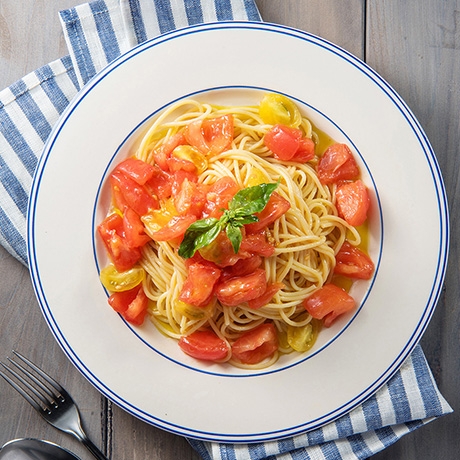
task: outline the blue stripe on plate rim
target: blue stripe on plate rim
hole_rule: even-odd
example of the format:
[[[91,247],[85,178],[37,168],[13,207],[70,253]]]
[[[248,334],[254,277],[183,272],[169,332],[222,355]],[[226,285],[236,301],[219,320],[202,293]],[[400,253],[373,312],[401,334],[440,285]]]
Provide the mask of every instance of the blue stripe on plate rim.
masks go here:
[[[303,31],[275,24],[240,21],[230,21],[191,26],[164,34],[139,45],[118,58],[90,80],[65,111],[52,131],[39,162],[31,189],[28,213],[27,235],[29,250],[28,257],[32,280],[36,295],[45,318],[54,336],[70,360],[102,394],[120,406],[129,413],[146,422],[176,434],[202,440],[221,442],[248,443],[279,439],[298,434],[320,427],[339,418],[362,403],[373,394],[394,375],[416,345],[426,329],[433,314],[441,291],[447,265],[447,259],[449,248],[449,220],[446,194],[438,163],[427,137],[416,118],[403,100],[383,78],[361,60],[338,46],[324,39]],[[34,223],[35,207],[42,176],[54,143],[68,118],[92,89],[119,66],[136,55],[163,42],[187,35],[230,28],[254,29],[288,36],[305,41],[325,49],[351,64],[368,77],[388,96],[407,121],[419,142],[431,171],[438,201],[440,235],[438,260],[431,292],[417,326],[404,347],[378,379],[349,401],[334,410],[314,420],[308,420],[301,424],[270,432],[250,433],[241,434],[205,432],[188,427],[183,427],[156,417],[131,404],[114,393],[97,378],[74,353],[71,346],[58,328],[41,285],[34,245]]]

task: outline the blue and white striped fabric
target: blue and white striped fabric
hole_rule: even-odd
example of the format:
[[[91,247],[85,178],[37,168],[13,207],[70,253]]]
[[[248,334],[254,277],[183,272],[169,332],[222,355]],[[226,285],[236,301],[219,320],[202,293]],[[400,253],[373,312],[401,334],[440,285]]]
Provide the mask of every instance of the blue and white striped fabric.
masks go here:
[[[222,20],[261,20],[254,0],[97,0],[62,12],[60,16],[70,54],[31,73],[0,93],[0,243],[23,264],[27,264],[26,231],[26,220],[28,197],[35,168],[45,142],[60,115],[83,85],[115,58],[132,47],[159,34],[192,24]],[[189,440],[194,449],[206,460],[313,459],[340,460],[365,459],[395,442],[402,436],[453,410],[439,392],[421,349],[418,345],[409,358],[391,380],[362,405],[343,417],[321,428],[287,439],[255,444],[221,444]]]

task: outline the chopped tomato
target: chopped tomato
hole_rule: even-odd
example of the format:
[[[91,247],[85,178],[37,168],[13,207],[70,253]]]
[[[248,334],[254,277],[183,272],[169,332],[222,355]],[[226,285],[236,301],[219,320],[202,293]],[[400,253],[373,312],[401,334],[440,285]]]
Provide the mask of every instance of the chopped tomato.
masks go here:
[[[116,170],[121,172],[125,175],[133,179],[136,183],[140,185],[144,185],[147,181],[151,179],[155,172],[155,167],[139,159],[132,157],[123,161],[117,165]]]
[[[291,160],[294,156],[299,148],[301,139],[303,135],[302,130],[279,124],[277,124],[270,129],[264,136],[264,143],[267,148],[273,152],[275,158],[287,161]]]
[[[262,257],[258,255],[254,255],[250,257],[243,259],[239,259],[234,265],[226,267],[223,271],[221,279],[225,278],[226,279],[237,276],[242,276],[250,274],[254,272],[258,268],[262,265]]]
[[[291,206],[289,202],[277,193],[273,192],[270,197],[269,201],[265,207],[261,212],[256,214],[259,220],[253,223],[245,225],[245,228],[248,233],[257,233],[264,229],[274,222],[289,210]]]
[[[160,200],[166,200],[171,196],[172,192],[172,182],[173,180],[170,173],[164,171],[157,166],[154,167],[155,172],[151,178],[146,184],[146,188],[154,195]]]
[[[171,155],[171,159],[176,159],[186,161],[192,163],[194,166],[194,171],[198,174],[203,173],[208,167],[208,162],[206,157],[199,150],[194,147],[187,145],[180,145],[173,150]]]
[[[374,271],[374,265],[369,256],[358,248],[351,245],[349,242],[345,241],[336,256],[336,265],[333,273],[351,278],[358,279],[370,279]]]
[[[323,287],[314,292],[301,303],[312,317],[318,319],[323,319],[325,327],[329,327],[338,316],[354,309],[356,305],[355,301],[344,289],[332,284],[325,284]]]
[[[230,147],[233,139],[234,127],[233,115],[225,115],[217,118],[202,120],[197,120],[187,125],[184,131],[184,135],[188,143],[192,146],[196,148],[205,155],[210,154],[214,155],[221,153]]]
[[[170,241],[176,239],[182,238],[190,225],[197,220],[196,216],[190,215],[183,216],[175,216],[162,228],[156,232],[152,233],[151,237],[156,241]]]
[[[193,263],[188,268],[188,274],[179,296],[179,300],[191,305],[200,307],[208,304],[213,294],[214,287],[219,279],[221,272],[220,268],[210,265],[205,265],[198,263]]]
[[[174,198],[174,203],[179,214],[190,214],[194,215],[198,218],[201,217],[206,201],[206,197],[208,189],[207,185],[189,181],[189,180],[185,178],[178,193]]]
[[[346,144],[336,143],[327,148],[323,155],[318,162],[317,171],[321,183],[326,184],[335,183],[344,180],[355,180],[359,175],[359,169],[351,151]]]
[[[182,170],[187,172],[196,173],[196,168],[194,164],[190,161],[184,159],[180,159],[172,156],[167,159],[167,163],[169,171],[174,172]]]
[[[143,224],[138,214],[134,212],[131,208],[126,208],[124,213],[123,220],[123,226],[125,237],[129,247],[134,248],[138,248],[144,246],[147,242],[151,240],[149,236],[145,233],[145,229]]]
[[[197,173],[183,170],[178,170],[172,174],[171,189],[172,196],[176,196],[179,192],[181,188],[182,184],[186,179],[192,182],[197,182],[198,178]]]
[[[272,356],[278,348],[278,340],[275,326],[271,323],[264,323],[245,333],[236,340],[232,346],[232,357],[236,360],[244,364],[256,364]]]
[[[145,215],[151,209],[158,209],[159,205],[158,200],[148,192],[146,188],[121,172],[121,171],[116,170],[111,174],[110,178],[112,189],[119,192],[119,195],[114,196],[120,198],[121,194],[122,203],[116,203],[119,208],[123,211],[126,206],[130,207],[140,216]]]
[[[344,218],[346,222],[353,226],[360,226],[367,220],[367,214],[370,204],[370,200],[368,190],[361,180],[356,180],[358,181],[343,184],[338,187],[336,193],[336,203],[339,215]]]
[[[253,309],[258,309],[266,305],[271,301],[273,297],[278,291],[284,287],[284,283],[272,283],[267,285],[265,292],[260,296],[252,300],[248,301],[248,306]]]
[[[98,227],[98,232],[107,250],[109,257],[119,272],[123,272],[132,268],[141,257],[140,249],[136,247],[131,247],[125,237],[124,225],[123,218],[118,214],[114,213],[107,217]]]
[[[198,251],[202,258],[217,265],[222,268],[234,265],[241,257],[239,254],[235,254],[232,244],[225,231],[221,231],[211,243],[205,246]]]
[[[203,210],[203,217],[214,217],[218,218],[223,214],[223,209],[227,209],[230,201],[239,190],[239,186],[232,177],[222,177],[212,184],[207,194],[207,202]]]
[[[264,293],[266,289],[266,277],[265,270],[258,268],[251,274],[243,276],[231,278],[217,284],[215,292],[218,300],[224,305],[229,306],[236,306],[258,297]]]
[[[144,292],[141,284],[127,291],[113,293],[108,299],[109,305],[131,324],[136,325],[141,325],[144,321],[148,305],[148,299]]]
[[[271,257],[276,249],[273,244],[268,241],[264,233],[244,235],[238,252],[236,255],[232,244],[225,231],[221,231],[214,241],[199,250],[200,255],[206,260],[214,263],[220,267],[229,267],[234,265],[241,260],[246,260],[255,256]],[[251,273],[255,270],[247,271],[245,274]],[[246,262],[241,262],[244,266]]]
[[[181,131],[168,138],[168,140],[158,148],[154,150],[153,155],[156,164],[164,171],[168,171],[169,169],[167,160],[171,155],[172,151],[178,146],[186,143],[186,141],[182,131]]]
[[[315,144],[313,140],[304,136],[300,141],[299,147],[294,156],[292,160],[300,163],[304,163],[311,160],[315,157]]]
[[[229,349],[227,342],[219,337],[212,330],[207,330],[203,331],[196,331],[189,335],[180,337],[179,346],[183,352],[197,359],[203,360],[214,361],[222,360],[228,355]]]
[[[275,250],[274,244],[267,240],[265,232],[250,234],[243,237],[238,255],[242,258],[248,258],[254,255],[259,255],[265,257],[269,257],[273,255]]]
[[[259,114],[264,123],[273,125],[278,124],[282,124],[287,126],[296,128],[300,125],[302,118],[298,108],[292,100],[281,94],[275,93],[269,93],[264,96],[259,105]]]

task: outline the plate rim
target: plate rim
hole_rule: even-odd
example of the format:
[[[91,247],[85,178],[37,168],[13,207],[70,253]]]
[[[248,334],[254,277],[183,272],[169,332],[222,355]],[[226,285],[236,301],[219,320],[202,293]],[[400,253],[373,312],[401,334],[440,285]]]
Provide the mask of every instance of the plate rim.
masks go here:
[[[382,77],[364,62],[344,49],[316,35],[286,26],[274,24],[245,21],[228,21],[203,24],[182,28],[151,39],[137,46],[116,59],[89,81],[65,110],[53,128],[38,163],[32,183],[27,214],[27,229],[28,259],[33,286],[41,309],[47,323],[56,339],[69,359],[100,392],[132,415],[148,423],[180,435],[208,441],[229,442],[255,442],[278,439],[318,428],[344,415],[371,396],[394,375],[416,346],[429,324],[439,298],[446,272],[449,247],[449,216],[446,193],[440,169],[436,157],[428,139],[420,124],[404,101]],[[59,329],[42,288],[38,271],[38,261],[35,257],[34,224],[35,208],[41,178],[45,170],[47,159],[60,132],[64,127],[66,121],[81,102],[104,77],[128,60],[151,47],[187,34],[235,28],[241,28],[286,34],[298,38],[303,38],[337,55],[356,67],[381,88],[391,99],[393,103],[404,115],[421,146],[433,178],[437,195],[436,200],[438,205],[440,237],[436,274],[433,282],[430,296],[427,300],[416,329],[408,339],[406,345],[395,358],[393,362],[373,384],[332,412],[316,420],[300,425],[268,433],[242,434],[221,434],[196,431],[189,427],[183,427],[164,421],[144,412],[140,408],[134,407],[127,401],[123,401],[100,381],[73,352],[71,346]]]

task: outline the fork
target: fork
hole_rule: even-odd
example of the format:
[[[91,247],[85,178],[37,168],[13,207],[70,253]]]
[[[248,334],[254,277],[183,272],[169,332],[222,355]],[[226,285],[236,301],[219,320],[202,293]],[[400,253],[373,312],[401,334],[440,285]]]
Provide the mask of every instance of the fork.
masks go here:
[[[82,428],[78,409],[71,397],[63,387],[33,363],[19,353],[13,350],[12,352],[21,362],[7,357],[9,363],[5,364],[0,362],[1,366],[8,372],[4,373],[0,367],[0,375],[28,401],[48,423],[58,429],[74,436],[87,448],[96,459],[101,460],[108,460],[107,458],[86,435]]]

